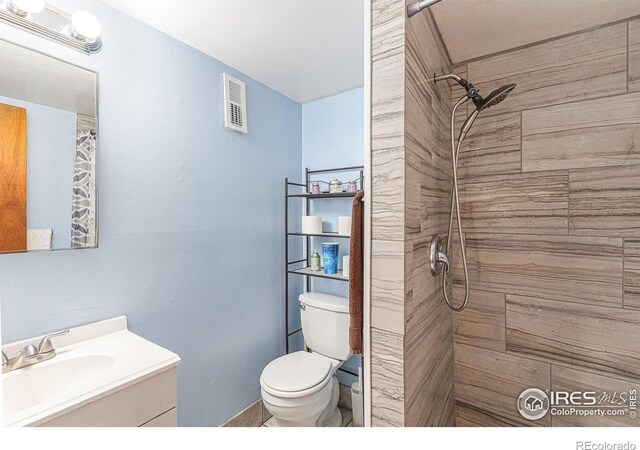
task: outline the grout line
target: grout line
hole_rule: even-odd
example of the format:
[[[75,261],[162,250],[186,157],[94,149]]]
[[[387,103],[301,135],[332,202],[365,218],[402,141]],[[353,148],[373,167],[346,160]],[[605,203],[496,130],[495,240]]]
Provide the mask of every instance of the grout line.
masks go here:
[[[622,91],[623,92],[603,93],[597,96],[578,99],[544,105],[534,106],[523,109],[522,112],[534,111],[549,108],[568,105],[579,104],[585,102],[607,99],[609,98],[614,99],[618,97],[623,97],[629,95],[635,95],[637,92],[629,92],[629,93]],[[509,111],[512,115],[518,111],[511,111],[508,110],[503,112],[485,114],[483,118],[497,117],[503,114],[507,114]],[[616,74],[620,72],[612,72]]]
[[[630,32],[630,23],[628,20],[626,23],[626,79],[626,89],[627,95],[629,92],[629,85],[630,73],[629,69],[630,53],[630,42],[629,38]]]
[[[531,295],[526,295],[509,293],[508,295],[519,297],[530,298],[537,300],[540,300],[548,302],[561,303],[572,305],[577,305],[588,308],[590,307],[595,308],[610,310],[614,310],[620,312],[623,308],[620,306],[613,306],[613,304],[599,304],[591,303],[576,301],[562,300],[555,298],[545,297],[541,296],[535,297]]]
[[[532,170],[524,171],[520,173],[514,171],[508,172],[503,172],[484,174],[478,174],[466,175],[463,179],[464,184],[472,184],[474,179],[478,179],[480,180],[495,177],[522,175],[536,175],[545,176],[562,175],[560,174],[568,175],[569,173],[586,172],[592,172],[600,170],[627,168],[640,168],[640,163],[623,164],[617,164],[589,167],[567,168]]]
[[[584,29],[558,36],[549,38],[531,43],[508,49],[499,51],[485,55],[457,62],[455,64],[471,63],[483,60],[484,59],[502,55],[514,51],[522,50],[540,45],[586,33],[592,32],[601,29],[611,26],[617,25],[638,19],[640,18],[640,14],[604,24],[597,25]]]
[[[621,306],[613,306],[609,304],[603,304],[589,303],[582,301],[578,301],[564,300],[547,296],[538,292],[534,293],[525,293],[523,294],[519,293],[499,291],[490,288],[474,287],[473,290],[489,293],[500,294],[505,295],[505,313],[506,311],[506,303],[508,303],[508,298],[506,297],[512,296],[537,300],[573,305],[580,305],[580,306],[614,310],[618,312],[623,309]],[[462,284],[459,282],[454,282],[455,286],[462,288]],[[505,327],[506,325],[506,318],[505,320]]]
[[[445,52],[446,57],[450,66],[454,65],[447,46],[441,32],[436,20],[435,19],[432,12],[428,7],[427,9],[428,13],[435,28],[435,31],[440,40],[441,45]]]
[[[556,238],[575,238],[595,240],[599,239],[616,240],[621,242],[626,238],[616,235],[596,235],[574,234],[570,235],[542,233],[521,233],[513,231],[504,232],[482,231],[471,231],[467,230],[464,235],[481,235],[485,237],[488,236],[509,236],[514,235],[520,237],[524,237],[529,236],[533,238],[543,237]]]
[[[570,222],[571,218],[570,200],[571,196],[571,170],[567,170],[567,236],[571,236]]]
[[[626,306],[625,301],[625,289],[626,285],[625,276],[625,241],[626,241],[623,237],[622,244],[622,296],[622,306],[623,310]]]
[[[512,230],[496,232],[497,231],[489,231],[482,229],[472,228],[466,225],[465,235],[474,235],[495,236],[499,237],[508,236],[512,236],[520,238],[524,237],[541,238],[539,237],[558,238],[576,238],[596,240],[599,239],[622,239],[618,236],[610,235],[597,235],[569,234],[571,235],[563,234],[551,234],[548,232],[540,231],[536,230],[536,232],[523,232],[516,229]],[[574,240],[566,240],[562,242],[570,243]],[[557,218],[562,218],[562,216],[551,216]],[[514,227],[518,229],[523,227]]]

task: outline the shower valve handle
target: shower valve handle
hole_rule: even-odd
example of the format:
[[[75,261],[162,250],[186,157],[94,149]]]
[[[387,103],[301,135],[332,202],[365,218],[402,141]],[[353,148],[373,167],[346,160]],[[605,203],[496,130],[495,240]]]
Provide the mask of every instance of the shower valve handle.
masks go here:
[[[448,276],[451,274],[451,267],[449,259],[447,255],[443,250],[443,245],[442,241],[440,237],[436,235],[432,239],[430,247],[430,266],[431,272],[434,277],[438,276],[442,272],[443,266]]]

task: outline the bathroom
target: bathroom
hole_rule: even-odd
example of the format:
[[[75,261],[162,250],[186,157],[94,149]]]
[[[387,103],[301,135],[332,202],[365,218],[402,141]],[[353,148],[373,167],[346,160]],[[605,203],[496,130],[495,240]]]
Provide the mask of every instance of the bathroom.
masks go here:
[[[535,439],[557,444],[553,428],[598,427],[594,440],[622,442],[637,423],[634,394],[640,381],[640,262],[636,139],[640,130],[640,2],[633,0],[226,0],[172,2],[165,0],[2,0],[0,10],[0,127],[24,109],[20,143],[26,150],[21,169],[25,188],[15,188],[8,156],[0,168],[0,249],[12,240],[16,196],[22,200],[21,244],[0,250],[0,312],[3,359],[3,423],[8,427],[163,427],[183,443],[190,430],[205,429],[231,440],[240,435],[263,445],[277,444],[279,427],[313,427],[347,442],[394,443],[386,428],[419,428],[424,439],[459,439],[461,445],[488,445],[508,448],[509,436],[498,427],[540,427]],[[617,412],[599,416],[593,398],[599,407]],[[64,158],[45,152],[65,148]],[[577,431],[566,446],[580,440]]]

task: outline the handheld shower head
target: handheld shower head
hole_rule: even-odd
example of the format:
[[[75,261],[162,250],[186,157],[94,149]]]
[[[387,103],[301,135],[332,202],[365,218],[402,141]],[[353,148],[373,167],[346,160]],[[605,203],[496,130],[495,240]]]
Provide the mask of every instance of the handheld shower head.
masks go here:
[[[462,127],[459,139],[462,142],[472,127],[480,112],[498,104],[505,100],[509,93],[515,89],[517,85],[514,83],[503,86],[493,91],[485,99],[480,95],[479,90],[475,88],[471,82],[454,74],[449,74],[438,76],[434,74],[433,81],[436,82],[447,80],[454,81],[464,88],[466,92],[466,99],[461,100],[467,101],[471,99],[476,107],[476,110],[467,118]]]
[[[486,99],[478,94],[472,99],[477,108],[479,112],[501,103],[508,95],[512,91],[516,88],[517,84],[509,84],[502,87],[491,92]]]
[[[488,95],[486,99],[481,96],[482,95],[476,94],[472,99],[472,100],[476,106],[476,110],[469,116],[463,125],[460,136],[460,141],[463,141],[473,125],[479,113],[487,109],[500,103],[507,97],[510,92],[514,90],[517,85],[515,84],[509,84],[493,91]]]

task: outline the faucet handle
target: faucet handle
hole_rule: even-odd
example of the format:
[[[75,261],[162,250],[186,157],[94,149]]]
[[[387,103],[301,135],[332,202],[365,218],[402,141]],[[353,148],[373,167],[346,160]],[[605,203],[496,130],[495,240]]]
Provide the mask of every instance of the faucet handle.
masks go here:
[[[42,338],[39,344],[38,348],[38,352],[40,355],[53,353],[55,351],[53,346],[51,342],[51,338],[68,334],[70,330],[68,329],[66,330],[50,334]]]
[[[39,356],[39,352],[37,348],[33,345],[26,345],[22,351],[22,355],[26,360],[30,360],[38,357]]]
[[[4,367],[8,366],[8,358],[4,351],[2,351],[2,367]]]

